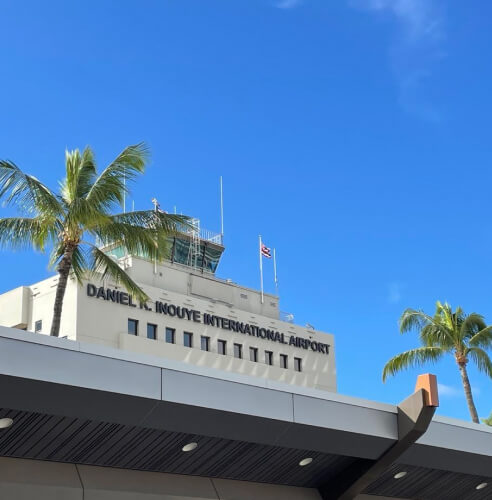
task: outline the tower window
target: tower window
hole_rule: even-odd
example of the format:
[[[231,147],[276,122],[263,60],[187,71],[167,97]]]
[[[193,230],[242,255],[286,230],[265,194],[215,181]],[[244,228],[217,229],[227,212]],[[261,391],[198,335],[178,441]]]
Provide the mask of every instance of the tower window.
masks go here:
[[[157,325],[149,323],[147,323],[147,338],[149,339],[156,340],[157,338]]]
[[[174,344],[175,342],[175,329],[174,329],[167,327],[166,328],[166,334],[165,339],[167,343],[171,343]]]
[[[242,345],[240,344],[236,344],[235,342],[234,347],[234,357],[241,359],[242,357]]]
[[[268,365],[273,365],[273,352],[271,351],[265,351],[265,363]]]
[[[288,367],[288,356],[284,354],[280,354],[280,364],[281,368],[287,369]]]
[[[250,361],[257,362],[258,360],[258,349],[254,347],[250,347],[249,352],[250,350]]]
[[[138,334],[138,320],[128,318],[128,334],[137,336]]]
[[[302,359],[300,358],[294,358],[294,367],[295,371],[301,372],[302,370]]]
[[[218,340],[218,353],[222,355],[226,355],[226,341],[224,340]]]
[[[37,320],[35,323],[35,327],[34,329],[35,333],[40,333],[42,329],[42,320]]]
[[[183,337],[183,345],[186,347],[192,347],[192,340],[193,334],[190,332],[184,332]]]
[[[205,336],[201,336],[201,350],[205,351],[209,351],[210,349],[210,337]]]

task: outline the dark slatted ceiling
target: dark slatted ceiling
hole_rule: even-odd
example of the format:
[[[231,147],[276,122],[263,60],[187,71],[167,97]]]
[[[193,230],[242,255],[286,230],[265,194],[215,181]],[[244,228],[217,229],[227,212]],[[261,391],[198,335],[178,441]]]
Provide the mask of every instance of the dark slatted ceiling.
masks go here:
[[[492,470],[489,478],[411,466],[400,464],[392,467],[380,478],[371,485],[364,493],[389,497],[425,500],[492,500]],[[399,479],[394,479],[394,475],[402,471],[406,471],[407,475]],[[476,490],[476,486],[484,482],[488,483],[487,487],[481,490]]]
[[[314,487],[333,476],[351,463],[355,459],[305,450],[293,449],[173,432],[76,419],[3,409],[0,413],[0,418],[7,417],[14,419],[14,424],[10,429],[0,430],[0,455],[4,456],[113,467],[191,475],[205,476],[297,486]],[[196,442],[200,445],[193,452],[185,453],[180,450],[189,442]],[[313,457],[313,463],[306,467],[299,467],[299,461],[307,457]]]
[[[14,426],[0,431],[0,456],[44,460],[189,475],[193,475],[308,487],[317,487],[337,480],[337,476],[358,459],[320,453],[196,435],[114,424],[5,409],[0,409],[0,418],[7,417],[14,419]],[[432,500],[492,500],[492,470],[489,478],[403,465],[393,467],[366,490],[366,494],[405,499]],[[181,451],[182,447],[191,441],[200,444],[196,450],[186,453]],[[313,461],[309,466],[299,467],[299,461],[307,457],[313,457]],[[408,474],[402,479],[394,480],[394,474],[404,470]],[[490,486],[480,491],[474,488],[482,482],[488,482]]]

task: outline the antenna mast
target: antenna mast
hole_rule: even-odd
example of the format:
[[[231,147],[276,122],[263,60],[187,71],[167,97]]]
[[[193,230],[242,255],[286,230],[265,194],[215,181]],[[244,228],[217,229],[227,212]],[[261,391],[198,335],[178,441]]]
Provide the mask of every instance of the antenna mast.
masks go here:
[[[223,211],[224,207],[223,204],[223,179],[221,175],[220,177],[220,207],[221,227],[221,242],[223,245],[224,231],[224,215]]]

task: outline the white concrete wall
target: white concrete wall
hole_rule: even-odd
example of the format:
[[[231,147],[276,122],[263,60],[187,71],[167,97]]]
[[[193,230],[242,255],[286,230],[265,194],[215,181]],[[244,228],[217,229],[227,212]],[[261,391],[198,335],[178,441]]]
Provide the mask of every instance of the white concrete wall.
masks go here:
[[[109,468],[9,458],[2,457],[0,461],[0,498],[8,500],[174,500],[322,500],[316,489],[293,487],[191,476],[185,476]]]
[[[188,270],[175,268],[170,265],[159,265],[155,274],[153,263],[128,257],[126,261],[127,270],[141,286],[150,298],[148,310],[87,296],[87,281],[82,287],[73,280],[69,280],[64,301],[60,335],[71,339],[99,344],[191,363],[198,366],[257,376],[266,379],[329,391],[336,391],[334,336],[278,320],[278,298],[268,295],[264,298],[267,305],[261,305],[259,293],[214,279],[191,274]],[[34,331],[35,321],[42,320],[42,333],[49,335],[53,310],[53,305],[58,278],[56,276],[31,286],[28,294],[11,296],[12,292],[0,296],[0,302],[7,309],[12,305],[25,311],[28,302],[28,330]],[[203,319],[205,313],[283,333],[287,342],[291,336],[330,345],[328,354],[228,330],[204,324]],[[156,301],[200,311],[202,322],[197,322],[173,317],[156,312]],[[108,280],[104,281],[90,280],[95,286],[125,291],[122,286]],[[137,337],[128,334],[128,318],[139,320],[139,331]],[[176,329],[176,344],[165,343],[165,327]],[[147,340],[147,323],[157,324],[157,340]],[[193,348],[183,347],[183,331],[193,332]],[[201,336],[210,337],[210,352],[202,351],[200,347]],[[218,339],[227,341],[227,356],[218,354]],[[233,343],[242,345],[243,359],[234,358]],[[249,347],[258,348],[258,362],[250,361]],[[288,369],[280,368],[280,354],[288,355]],[[273,366],[265,363],[265,351],[273,351]],[[302,372],[294,371],[295,357],[302,359]],[[251,312],[267,309],[268,315]],[[0,314],[0,324],[5,324]]]
[[[22,286],[0,295],[0,324],[5,326],[24,329],[28,328],[30,307],[30,288]]]
[[[30,319],[27,330],[34,331],[36,321],[42,320],[42,329],[40,333],[50,335],[55,295],[58,281],[58,275],[33,285],[30,287],[31,293]],[[63,303],[63,307],[60,328],[60,337],[66,337],[72,339],[77,339],[77,302],[78,286],[74,280],[70,279],[67,286]]]
[[[263,305],[260,300],[261,296],[259,291],[244,287],[232,282],[227,282],[207,273],[201,273],[188,267],[170,263],[166,261],[155,265],[141,258],[129,256],[122,260],[128,273],[136,282],[172,292],[215,300],[245,311],[277,319],[279,315],[278,297],[265,293]]]

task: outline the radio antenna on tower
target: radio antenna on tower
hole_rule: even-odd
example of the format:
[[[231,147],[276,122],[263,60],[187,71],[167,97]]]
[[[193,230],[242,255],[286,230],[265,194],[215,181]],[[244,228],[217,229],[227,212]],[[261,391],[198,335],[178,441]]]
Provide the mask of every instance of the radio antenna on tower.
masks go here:
[[[223,201],[223,179],[221,175],[220,178],[220,208],[221,228],[221,235],[222,243],[223,245],[224,231],[224,217],[223,208],[224,210]]]

